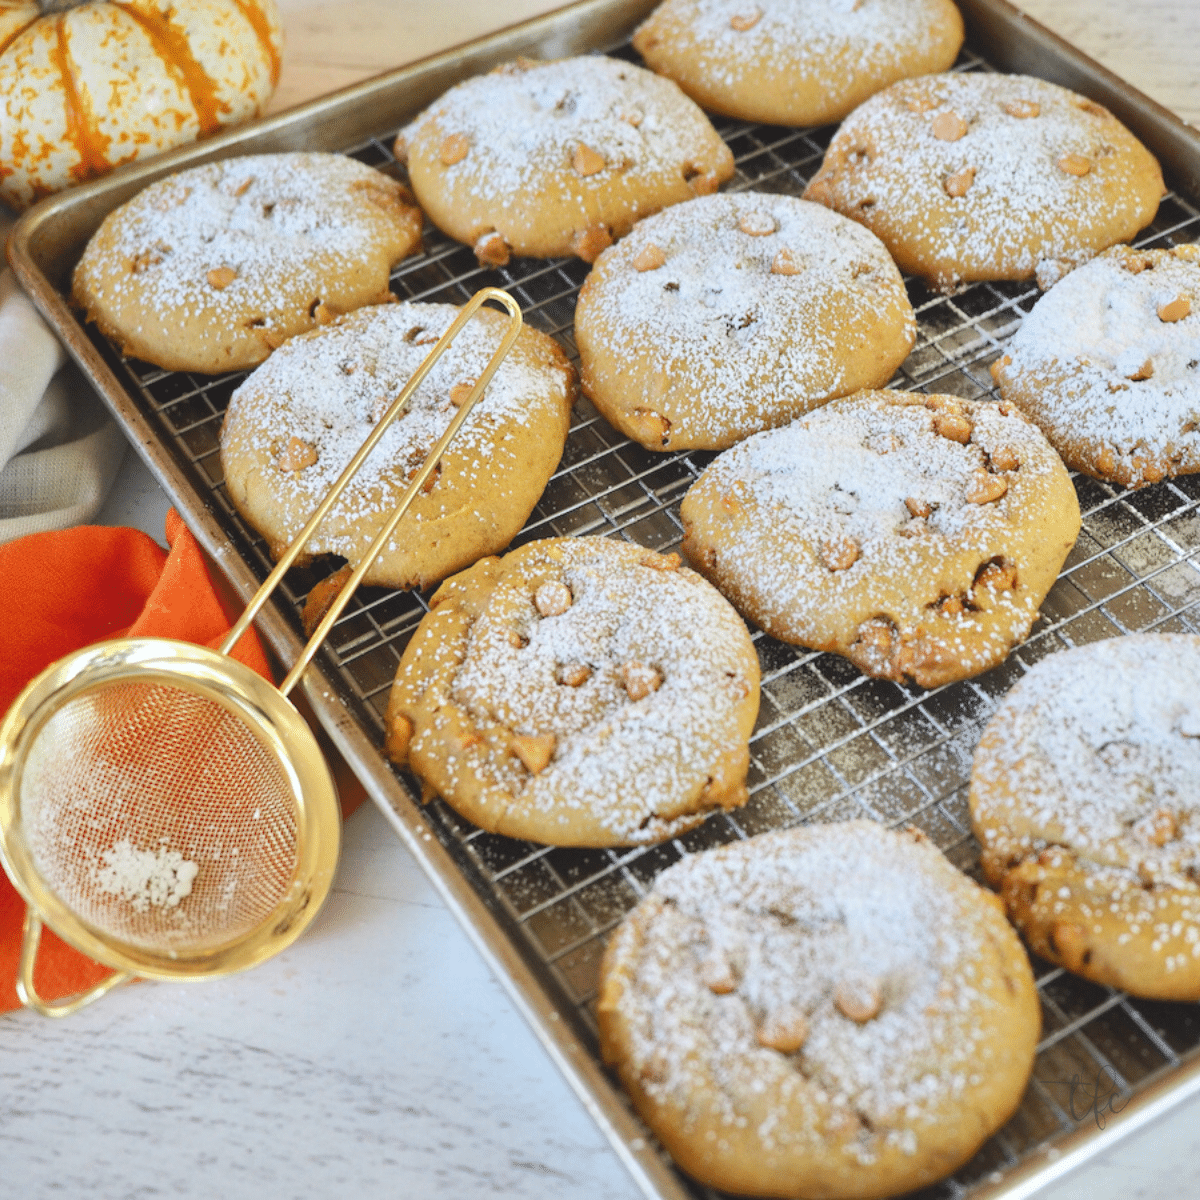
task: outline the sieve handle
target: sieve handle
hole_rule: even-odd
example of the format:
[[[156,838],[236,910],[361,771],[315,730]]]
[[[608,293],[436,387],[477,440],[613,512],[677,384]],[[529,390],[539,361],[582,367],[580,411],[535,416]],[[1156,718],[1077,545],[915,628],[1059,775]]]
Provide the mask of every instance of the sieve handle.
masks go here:
[[[48,1003],[39,996],[34,983],[33,974],[43,926],[41,920],[31,908],[27,908],[24,922],[19,974],[16,983],[18,997],[24,1005],[47,1017],[64,1017],[72,1014],[104,995],[118,985],[128,981],[134,977],[130,972],[118,971],[90,989],[66,1000]]]
[[[285,697],[292,689],[394,531],[520,334],[523,319],[519,305],[506,291],[491,287],[476,291],[376,425],[295,540],[289,546],[224,641],[219,651],[227,655],[241,638],[256,615],[340,495],[395,418],[405,409],[413,393],[476,310],[487,300],[495,300],[507,310],[511,320],[499,346],[444,433],[425,460],[394,511],[344,585],[279,689]]]

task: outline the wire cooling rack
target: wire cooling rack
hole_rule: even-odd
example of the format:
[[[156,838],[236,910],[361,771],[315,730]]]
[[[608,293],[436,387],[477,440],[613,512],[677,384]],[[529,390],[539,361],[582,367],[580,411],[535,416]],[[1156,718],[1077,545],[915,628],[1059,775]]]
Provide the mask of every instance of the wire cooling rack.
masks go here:
[[[986,720],[1009,687],[1044,654],[1112,636],[1145,631],[1200,633],[1200,475],[1130,491],[1076,476],[1084,528],[1027,641],[1001,666],[979,677],[930,691],[867,678],[843,658],[786,645],[753,631],[762,669],[762,706],[751,744],[750,802],[662,845],[625,851],[548,848],[479,831],[437,800],[427,806],[428,826],[448,847],[594,1053],[598,964],[608,935],[662,869],[689,853],[768,830],[808,822],[870,817],[891,825],[919,825],[960,868],[976,874],[979,850],[970,832],[966,795],[973,750]],[[1029,1092],[1013,1119],[956,1176],[919,1193],[923,1200],[954,1200],[1028,1157],[1034,1149],[1096,1118],[1082,1097],[1095,1089],[1115,1108],[1200,1049],[1200,1008],[1134,999],[1034,960],[1045,1023]],[[562,462],[516,544],[547,536],[607,533],[667,552],[680,543],[679,501],[713,454],[653,454],[623,438],[582,399],[576,409]],[[1030,284],[982,283],[945,298],[909,278],[906,285],[919,322],[919,338],[891,386],[976,399],[997,399],[988,367],[1039,296]],[[242,556],[264,577],[271,565],[264,541],[242,522],[225,494],[218,450],[219,427],[230,395],[246,375],[212,377],[166,372],[119,356],[93,332],[92,336],[158,427],[163,443],[192,476]],[[461,303],[482,286],[505,287],[518,299],[530,324],[554,336],[572,357],[574,300],[589,268],[579,260],[517,260],[503,269],[481,269],[470,250],[426,226],[424,253],[399,264],[391,288],[403,299]],[[322,652],[329,675],[341,682],[343,702],[380,746],[390,683],[408,639],[427,609],[425,595],[366,588],[341,618]],[[727,188],[800,194],[819,165],[833,130],[779,128],[717,119],[716,127],[735,155],[737,173]],[[1200,212],[1193,201],[1171,192],[1136,244],[1155,248],[1200,239]],[[281,591],[296,620],[308,590],[336,566],[328,560],[290,573]],[[347,151],[357,159],[403,179],[391,151],[394,130]],[[982,59],[965,52],[956,70],[990,70]],[[688,1182],[697,1197],[715,1194]],[[615,53],[637,61],[627,46]]]

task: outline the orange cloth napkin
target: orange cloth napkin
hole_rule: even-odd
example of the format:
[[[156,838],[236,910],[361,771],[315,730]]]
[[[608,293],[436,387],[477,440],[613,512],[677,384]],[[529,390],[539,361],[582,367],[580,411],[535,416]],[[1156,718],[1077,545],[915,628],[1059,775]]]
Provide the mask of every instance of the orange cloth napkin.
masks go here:
[[[5,712],[28,681],[68,652],[102,640],[125,636],[161,636],[217,647],[233,623],[218,597],[197,542],[173,509],[165,523],[169,554],[144,533],[133,529],[89,526],[36,534],[0,546],[0,594],[7,614],[0,628],[0,713]],[[110,973],[45,929],[37,962],[37,988],[50,1001],[79,992]],[[25,905],[5,875],[0,872],[0,1012],[19,1006],[16,987]],[[235,648],[232,655],[267,679],[272,675],[260,642],[252,629]]]

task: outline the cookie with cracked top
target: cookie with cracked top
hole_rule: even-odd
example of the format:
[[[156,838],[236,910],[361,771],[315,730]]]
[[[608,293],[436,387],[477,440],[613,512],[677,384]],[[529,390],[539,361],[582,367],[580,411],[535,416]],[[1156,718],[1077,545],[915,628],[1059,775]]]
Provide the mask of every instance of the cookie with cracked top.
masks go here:
[[[603,959],[597,1013],[602,1053],[615,1067],[637,1110],[682,1168],[709,1187],[744,1195],[839,1200],[890,1196],[934,1182],[964,1162],[1016,1109],[1032,1068],[1041,1011],[1028,960],[995,897],[959,872],[917,830],[898,833],[864,820],[770,832],[691,856],[660,874],[649,894],[615,931]]]
[[[951,291],[972,281],[1036,279],[1043,288],[1103,249],[1131,239],[1153,219],[1164,191],[1161,169],[1152,155],[1106,108],[1076,93],[1031,76],[966,73],[930,76],[898,82],[861,105],[841,124],[804,196],[858,220],[881,238],[902,270],[922,277],[938,290]]]
[[[388,703],[386,749],[393,761],[409,767],[461,815],[490,831],[547,844],[602,847],[650,843],[681,834],[715,811],[745,803],[748,741],[759,707],[759,667],[745,624],[715,589],[672,556],[599,536],[535,541],[500,558],[486,558],[443,584],[403,655]]]
[[[1002,894],[1011,919],[1036,953],[1086,978],[1154,999],[1200,1001],[1200,636],[1149,633],[1119,637],[1066,650],[1042,659],[1007,695],[985,729],[973,760],[969,802],[984,875]]]
[[[600,256],[581,290],[574,319],[583,390],[612,424],[649,450],[722,449],[759,430],[777,426],[837,396],[887,383],[916,340],[916,324],[903,282],[887,250],[870,231],[822,207],[785,195],[745,192],[704,197],[684,202],[639,223],[630,234]]]
[[[734,172],[733,156],[700,109],[672,82],[622,60],[594,55],[547,62],[522,59],[456,85],[398,134],[395,155],[406,162],[413,189],[432,222],[452,237],[473,247],[481,265],[504,265],[512,254],[537,256],[576,255],[589,262],[643,217],[697,195],[712,193]]]
[[[841,4],[827,0],[665,0],[634,33],[633,44],[652,69],[677,81],[686,93],[707,110],[743,120],[786,125],[818,125],[841,120],[861,102],[898,79],[944,71],[953,65],[964,36],[963,21],[952,0],[850,0]]]
[[[89,242],[73,275],[72,300],[123,352],[170,370],[215,373],[255,367],[285,340],[360,307],[393,299],[388,290],[389,268],[419,247],[423,219],[406,188],[391,178],[346,156],[324,153],[283,153],[232,158],[191,168],[152,184],[107,216]]]
[[[1003,397],[1029,416],[1042,430],[1070,468],[1134,489],[1172,476],[1200,472],[1200,245],[1188,244],[1165,249],[1138,250],[1118,245],[1069,274],[1038,301],[991,369]]]
[[[744,615],[783,641],[844,655],[869,675],[930,687],[977,674],[999,663],[1026,636],[1080,529],[1079,507],[1070,476],[1039,430],[1013,407],[950,397],[881,390],[842,398],[779,429],[755,435],[718,456],[688,491],[682,505],[685,555]]]

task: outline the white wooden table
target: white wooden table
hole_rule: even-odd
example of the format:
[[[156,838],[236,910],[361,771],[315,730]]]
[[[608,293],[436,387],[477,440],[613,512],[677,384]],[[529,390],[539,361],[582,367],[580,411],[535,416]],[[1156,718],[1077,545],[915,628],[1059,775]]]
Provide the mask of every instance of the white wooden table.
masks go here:
[[[22,1012],[0,1017],[0,1197],[96,1196],[101,1197],[409,1197],[631,1200],[638,1194],[620,1164],[424,877],[370,803],[349,819],[337,887],[311,932],[289,951],[248,975],[205,985],[136,984],[63,1023]],[[280,0],[290,37],[276,107],[292,104],[555,5],[541,1]],[[1027,9],[1184,117],[1200,124],[1200,0],[1026,0]],[[1039,1200],[1152,1200],[1200,1196],[1200,1100],[1172,1113],[1042,1194]],[[161,540],[167,500],[131,452],[103,521],[140,526]]]

